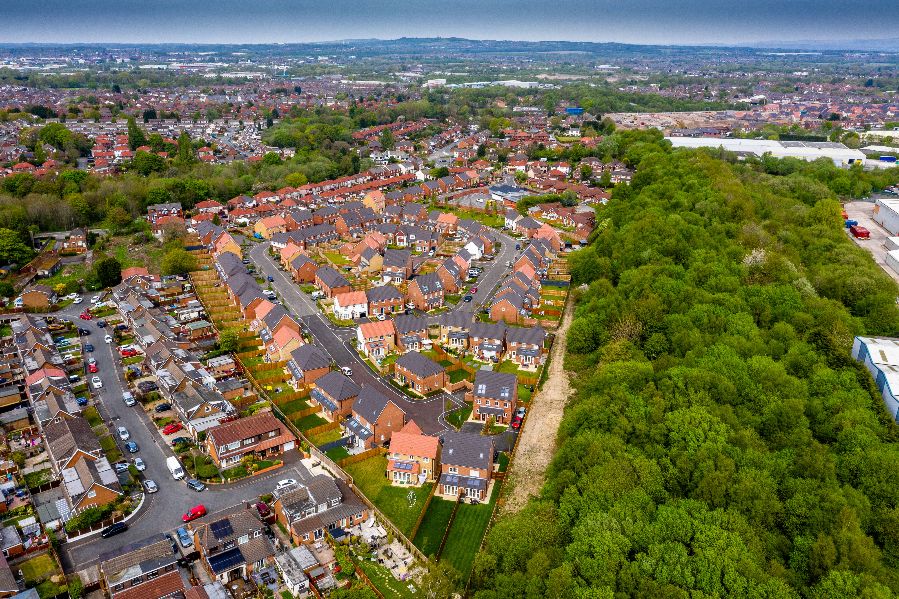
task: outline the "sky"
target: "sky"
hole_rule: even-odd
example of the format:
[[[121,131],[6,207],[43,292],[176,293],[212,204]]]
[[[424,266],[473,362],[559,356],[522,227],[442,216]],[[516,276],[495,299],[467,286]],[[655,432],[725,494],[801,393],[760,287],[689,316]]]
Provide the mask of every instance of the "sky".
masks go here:
[[[91,42],[126,43],[281,43],[327,41],[357,38],[438,37],[454,36],[475,39],[558,40],[652,44],[742,44],[771,41],[899,38],[899,2],[895,0],[864,0],[856,3],[843,0],[322,0],[44,0],[37,2],[0,0],[0,42],[43,43]]]

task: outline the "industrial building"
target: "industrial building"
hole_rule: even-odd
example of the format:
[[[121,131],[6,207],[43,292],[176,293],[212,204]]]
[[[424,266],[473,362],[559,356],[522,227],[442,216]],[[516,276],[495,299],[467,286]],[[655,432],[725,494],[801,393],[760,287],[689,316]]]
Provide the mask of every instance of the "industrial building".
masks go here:
[[[899,339],[891,338],[879,338],[857,337],[853,341],[852,357],[863,363],[873,376],[887,410],[895,419],[899,420],[899,399],[896,394],[899,390]]]
[[[875,222],[881,226],[892,236],[899,236],[899,198],[877,198],[873,209],[872,218]]]
[[[809,161],[813,161],[823,157],[829,159],[838,167],[848,167],[854,164],[865,164],[865,156],[863,152],[849,148],[843,144],[834,142],[813,142],[723,138],[713,137],[665,137],[676,148],[720,148],[743,155],[752,155],[760,157],[767,154],[777,158],[797,158]]]

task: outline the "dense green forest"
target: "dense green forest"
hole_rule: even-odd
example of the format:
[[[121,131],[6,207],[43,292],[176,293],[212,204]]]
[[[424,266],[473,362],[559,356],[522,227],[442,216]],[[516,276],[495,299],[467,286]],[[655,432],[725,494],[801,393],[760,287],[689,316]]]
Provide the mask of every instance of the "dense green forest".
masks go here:
[[[883,408],[867,372],[849,357],[854,334],[899,335],[896,285],[844,233],[833,185],[862,175],[834,172],[832,165],[771,161],[735,164],[706,152],[672,151],[651,134],[621,138],[624,154],[642,154],[632,186],[618,188],[599,219],[604,222],[590,247],[571,256],[574,283],[581,285],[565,358],[576,388],[559,431],[559,448],[541,495],[517,515],[499,519],[476,560],[471,585],[479,599],[526,597],[887,597],[899,591],[899,451],[896,426]]]

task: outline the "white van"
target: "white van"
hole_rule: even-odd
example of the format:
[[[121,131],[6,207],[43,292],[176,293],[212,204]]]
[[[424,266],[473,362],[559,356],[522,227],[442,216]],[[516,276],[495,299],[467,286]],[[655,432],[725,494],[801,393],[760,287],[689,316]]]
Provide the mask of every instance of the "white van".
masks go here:
[[[173,456],[167,458],[166,465],[175,480],[179,480],[184,478],[185,474],[184,470],[178,459]]]

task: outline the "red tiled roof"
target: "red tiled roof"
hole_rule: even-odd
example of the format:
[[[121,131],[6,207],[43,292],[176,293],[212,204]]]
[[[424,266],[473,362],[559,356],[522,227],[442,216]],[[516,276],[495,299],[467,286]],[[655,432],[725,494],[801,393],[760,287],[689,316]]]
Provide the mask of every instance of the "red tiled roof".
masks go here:
[[[173,594],[179,591],[183,591],[185,587],[178,570],[176,569],[137,586],[129,588],[114,595],[114,599],[159,599]]]

